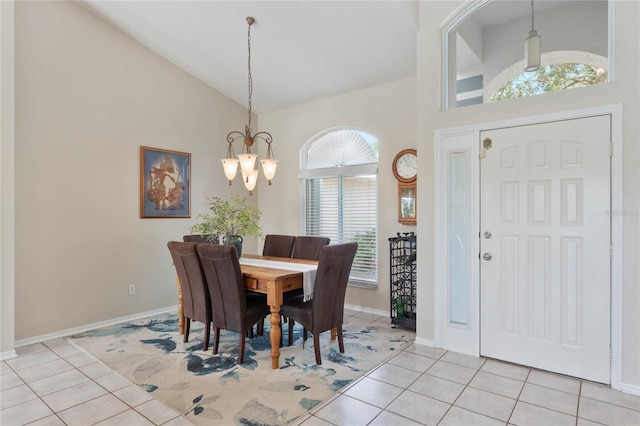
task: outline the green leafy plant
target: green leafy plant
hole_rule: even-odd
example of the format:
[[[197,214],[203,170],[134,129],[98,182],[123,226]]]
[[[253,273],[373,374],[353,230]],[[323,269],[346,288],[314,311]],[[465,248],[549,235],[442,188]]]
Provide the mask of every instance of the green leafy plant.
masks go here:
[[[235,235],[239,235],[244,237],[251,236],[258,238],[262,238],[263,236],[260,224],[261,211],[255,207],[248,204],[246,198],[236,195],[231,195],[227,198],[217,197],[208,197],[210,213],[204,214],[199,214],[197,217],[200,222],[190,228],[190,232],[199,234],[208,235],[212,239],[216,239],[221,236]]]

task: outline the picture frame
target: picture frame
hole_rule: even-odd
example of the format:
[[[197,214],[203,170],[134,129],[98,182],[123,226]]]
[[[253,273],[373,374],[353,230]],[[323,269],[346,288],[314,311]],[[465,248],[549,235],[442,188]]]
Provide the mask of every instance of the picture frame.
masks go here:
[[[191,205],[190,188],[191,178],[191,153],[141,146],[140,151],[140,218],[191,218]]]
[[[411,225],[415,225],[417,221],[416,186],[415,184],[398,185],[398,222],[402,224]]]

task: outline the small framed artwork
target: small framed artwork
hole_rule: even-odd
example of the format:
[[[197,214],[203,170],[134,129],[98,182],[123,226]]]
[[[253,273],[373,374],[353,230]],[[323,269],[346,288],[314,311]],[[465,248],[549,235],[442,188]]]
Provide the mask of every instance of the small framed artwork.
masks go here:
[[[403,224],[414,225],[416,224],[416,185],[415,184],[399,185],[398,188],[398,222]]]
[[[187,153],[140,146],[140,218],[190,218],[190,204],[191,154]]]

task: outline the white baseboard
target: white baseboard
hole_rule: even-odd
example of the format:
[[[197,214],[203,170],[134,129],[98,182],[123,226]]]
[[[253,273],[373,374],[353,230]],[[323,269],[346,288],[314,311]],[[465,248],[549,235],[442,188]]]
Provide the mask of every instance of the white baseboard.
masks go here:
[[[177,308],[174,304],[173,306],[145,312],[98,322],[55,332],[29,338],[19,340],[15,342],[15,347],[19,347],[67,336],[103,327],[114,325],[120,323],[139,319],[159,314],[165,313],[176,312]]]
[[[347,309],[363,312],[369,313],[382,316],[390,316],[390,315],[389,311],[369,308],[355,305],[345,304],[344,306],[346,310]]]
[[[640,386],[638,385],[624,384],[623,382],[621,389],[622,392],[625,393],[640,396]]]
[[[435,348],[436,347],[435,342],[434,340],[416,337],[414,343],[419,344],[425,346],[433,347]]]
[[[0,352],[0,361],[2,361],[13,358],[17,357],[17,352],[16,354],[15,350],[9,350],[11,351]]]

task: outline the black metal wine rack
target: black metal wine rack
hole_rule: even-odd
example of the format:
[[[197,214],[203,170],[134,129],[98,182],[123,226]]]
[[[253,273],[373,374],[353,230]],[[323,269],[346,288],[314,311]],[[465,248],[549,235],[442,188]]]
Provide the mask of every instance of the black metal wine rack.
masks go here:
[[[416,326],[416,235],[412,232],[408,233],[397,233],[397,237],[389,238],[390,246],[390,287],[391,297],[390,314],[392,323],[397,325],[415,330]]]

